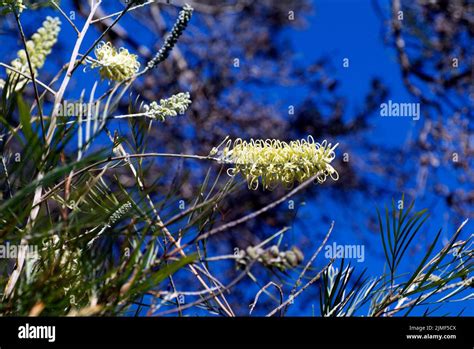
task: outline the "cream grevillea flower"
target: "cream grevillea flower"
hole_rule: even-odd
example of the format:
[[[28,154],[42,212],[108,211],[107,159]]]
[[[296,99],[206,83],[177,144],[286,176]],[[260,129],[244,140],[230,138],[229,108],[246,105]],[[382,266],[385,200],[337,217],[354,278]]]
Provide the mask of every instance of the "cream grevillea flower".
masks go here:
[[[43,67],[47,57],[51,52],[54,45],[57,41],[59,33],[61,29],[61,22],[58,17],[54,18],[48,16],[42,25],[26,44],[34,74],[37,74],[37,70]],[[11,62],[12,67],[23,73],[30,74],[26,52],[24,49],[18,51],[18,57]],[[28,79],[14,72],[10,71],[8,72],[12,79],[19,79],[16,89],[17,91],[24,87],[28,81]]]
[[[23,4],[23,0],[2,0],[4,1],[0,1],[0,6],[8,7],[11,10],[15,9],[19,13],[20,13],[27,7]]]
[[[109,42],[106,43],[102,42],[95,48],[96,61],[92,63],[92,68],[98,67],[102,78],[120,82],[130,78],[139,70],[140,64],[137,59],[137,55],[129,53],[128,49],[122,48],[118,50]]]
[[[179,93],[169,98],[165,99],[161,99],[159,105],[157,102],[153,102],[149,105],[145,105],[144,108],[146,115],[153,118],[161,121],[165,121],[166,117],[170,117],[184,114],[187,109],[191,103],[190,95],[187,91],[186,93]]]
[[[220,160],[233,166],[226,171],[231,177],[241,173],[246,180],[250,189],[257,190],[260,181],[264,189],[273,190],[279,183],[289,188],[293,186],[295,182],[303,182],[314,176],[319,183],[323,183],[329,175],[334,181],[338,179],[338,173],[330,164],[336,156],[334,151],[338,144],[333,146],[325,141],[317,144],[310,135],[307,139],[292,141],[288,143],[278,140],[250,140],[249,142],[239,139],[228,141],[220,155]]]

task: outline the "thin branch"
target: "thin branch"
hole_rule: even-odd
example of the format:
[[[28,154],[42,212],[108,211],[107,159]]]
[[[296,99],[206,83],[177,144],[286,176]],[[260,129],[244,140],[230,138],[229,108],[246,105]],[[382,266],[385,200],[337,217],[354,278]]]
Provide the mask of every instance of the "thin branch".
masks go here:
[[[294,295],[290,295],[286,301],[266,315],[268,317],[272,316],[278,311],[285,307],[289,304],[293,302],[295,298],[299,296],[303,291],[315,282],[319,280],[321,276],[332,263],[333,261],[332,259],[331,262],[326,265],[321,271],[306,284],[297,291]]]
[[[169,5],[169,2],[165,0],[164,1],[150,0],[146,2],[145,2],[142,4],[136,5],[132,7],[130,7],[128,11],[130,12],[134,10],[145,6],[154,3],[168,3]],[[122,14],[123,11],[119,11],[96,19],[92,21],[93,24]]]
[[[252,313],[257,303],[260,296],[269,286],[273,286],[278,289],[280,296],[280,305],[282,304],[283,300],[283,292],[280,286],[273,282],[269,282],[263,287],[259,290],[255,297],[254,301],[251,306],[249,313],[250,314]],[[281,312],[280,310],[280,314],[281,316]]]
[[[291,290],[290,294],[292,297],[295,293],[298,286],[299,286],[302,279],[319,254],[322,249],[326,244],[331,234],[334,227],[335,222],[333,220],[328,231],[324,239],[320,245],[311,258],[305,266],[294,285],[293,289]],[[285,308],[283,313],[286,314],[288,308],[288,304]]]
[[[72,21],[66,14],[62,9],[54,0],[50,0],[50,1],[69,23],[71,25],[78,35],[78,36],[80,35],[80,31],[79,30]]]
[[[318,175],[315,175],[299,185],[288,193],[276,200],[258,210],[238,219],[235,220],[221,226],[213,229],[206,233],[201,235],[195,239],[195,242],[200,241],[218,233],[222,232],[253,219],[270,210],[274,208],[307,187],[311,184],[316,180]]]
[[[98,161],[81,169],[73,174],[72,177],[75,177],[93,169],[98,166],[114,161],[125,160],[136,158],[159,157],[181,158],[188,159],[218,161],[218,159],[207,156],[203,156],[187,154],[158,153],[143,153],[139,154],[131,154],[124,156],[109,157],[109,158]],[[45,200],[56,190],[64,184],[66,180],[62,180],[51,189],[42,196],[38,204]]]
[[[250,270],[254,263],[255,262],[250,262],[247,266],[245,270],[243,271],[224,288],[217,291],[217,296],[229,290],[230,289],[242,280],[247,274]],[[207,296],[200,300],[186,305],[181,307],[181,310],[183,310],[191,308],[195,306],[213,298],[215,296]],[[167,315],[177,312],[176,308],[171,310],[167,311],[157,314],[157,316],[160,316]]]
[[[14,16],[18,26],[21,38],[24,48],[26,56],[31,77],[33,83],[35,98],[38,108],[38,112],[41,122],[42,138],[46,146],[45,125],[44,127],[43,113],[40,102],[39,94],[37,85],[35,77],[35,73],[31,62],[30,53],[28,52],[27,41],[19,17],[19,15],[15,7],[13,7]]]
[[[22,72],[11,66],[4,63],[0,62],[0,66],[1,66],[18,74],[26,78],[35,82],[49,92],[54,95],[56,95],[56,92],[47,85],[36,78],[33,79],[30,75],[27,74]]]

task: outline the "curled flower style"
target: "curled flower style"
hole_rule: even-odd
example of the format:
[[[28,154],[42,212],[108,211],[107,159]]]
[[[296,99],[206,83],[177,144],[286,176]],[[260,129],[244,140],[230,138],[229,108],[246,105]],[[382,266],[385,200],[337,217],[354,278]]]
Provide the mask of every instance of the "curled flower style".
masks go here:
[[[36,33],[32,35],[31,40],[27,41],[26,45],[33,70],[33,74],[37,74],[37,70],[43,67],[47,57],[51,52],[54,45],[57,41],[59,33],[61,29],[61,22],[58,17],[53,18],[48,16]],[[18,51],[18,57],[11,62],[12,67],[21,72],[30,75],[27,55],[25,50]],[[13,80],[19,79],[16,89],[17,91],[24,87],[28,81],[28,79],[12,71],[8,71],[9,74]]]
[[[14,10],[20,13],[25,9],[26,9],[26,7],[23,3],[23,0],[2,0],[4,1],[0,1],[0,6],[5,7],[6,7],[6,12],[14,11]]]
[[[107,79],[120,82],[129,79],[139,70],[140,64],[138,61],[138,56],[134,54],[130,54],[128,50],[124,48],[120,48],[118,51],[110,42],[101,42],[95,49],[96,61],[92,63],[91,68],[98,68],[102,79]]]
[[[220,160],[231,165],[227,172],[231,177],[241,173],[246,180],[249,188],[254,190],[258,189],[260,181],[264,189],[272,190],[281,183],[287,188],[291,188],[295,182],[301,183],[315,176],[318,183],[323,183],[329,175],[334,181],[340,177],[337,172],[330,164],[335,157],[334,151],[338,144],[333,146],[325,141],[318,143],[310,136],[306,139],[292,141],[288,143],[278,140],[252,140],[248,142],[241,139],[229,140],[220,155]]]
[[[153,102],[149,105],[144,105],[145,114],[149,117],[162,121],[165,121],[166,118],[184,114],[187,109],[191,103],[190,95],[187,91],[186,93],[179,93],[169,98],[165,99],[161,99],[159,105],[157,102]]]

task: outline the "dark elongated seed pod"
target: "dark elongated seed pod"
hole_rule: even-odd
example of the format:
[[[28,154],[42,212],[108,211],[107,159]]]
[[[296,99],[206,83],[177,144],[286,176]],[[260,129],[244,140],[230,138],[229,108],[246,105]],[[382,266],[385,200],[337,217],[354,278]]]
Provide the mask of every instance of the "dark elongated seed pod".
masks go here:
[[[148,69],[152,69],[165,60],[169,55],[175,45],[187,26],[192,16],[194,9],[190,6],[187,3],[180,12],[177,20],[172,29],[171,33],[167,37],[164,44],[160,49],[153,59],[149,61],[147,65]]]

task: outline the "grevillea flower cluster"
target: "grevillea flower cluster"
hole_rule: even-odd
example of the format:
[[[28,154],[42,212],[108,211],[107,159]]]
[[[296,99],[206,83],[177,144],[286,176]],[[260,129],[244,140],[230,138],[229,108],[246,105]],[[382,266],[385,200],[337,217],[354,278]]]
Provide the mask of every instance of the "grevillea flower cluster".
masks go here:
[[[8,10],[12,11],[14,10],[20,13],[25,9],[26,9],[26,7],[23,3],[23,0],[2,0],[4,1],[0,1],[0,6],[5,7],[6,7],[7,12]]]
[[[95,49],[96,62],[95,60],[90,67],[94,68],[98,68],[102,79],[107,79],[120,82],[128,79],[138,72],[140,65],[137,55],[129,53],[128,49],[122,48],[118,50],[109,42],[101,42]]]
[[[59,33],[61,29],[61,22],[58,17],[53,18],[48,16],[42,25],[26,44],[34,74],[37,74],[37,70],[43,67],[47,57],[51,52],[54,45],[57,41]],[[30,75],[28,61],[26,51],[22,49],[23,50],[18,51],[18,57],[11,62],[12,67],[21,72]],[[17,90],[21,89],[27,83],[28,79],[17,74],[10,70],[9,73],[13,79],[19,79],[17,86]]]
[[[252,140],[248,142],[238,138],[233,142],[229,140],[220,155],[219,160],[232,166],[227,172],[231,177],[241,173],[246,180],[250,189],[257,190],[260,181],[264,189],[273,190],[277,185],[282,184],[289,189],[296,182],[303,182],[315,176],[317,182],[322,183],[330,176],[334,180],[338,180],[338,173],[330,164],[336,156],[334,151],[338,144],[333,146],[325,141],[318,143],[310,136],[306,139],[292,141],[288,143],[278,140]]]
[[[159,105],[157,102],[153,102],[149,105],[144,105],[145,114],[149,117],[162,121],[165,121],[166,118],[184,114],[191,103],[190,95],[187,91],[186,93],[179,93],[169,98],[165,99],[161,99]]]
[[[180,37],[187,26],[191,18],[193,13],[193,9],[190,5],[186,4],[180,12],[177,20],[172,29],[171,33],[167,37],[164,44],[152,60],[148,62],[147,66],[149,69],[153,68],[162,62],[167,58]]]
[[[282,271],[295,268],[303,262],[304,256],[300,249],[294,246],[289,250],[284,251],[280,251],[278,245],[274,245],[267,249],[264,249],[260,247],[249,246],[245,250],[241,250],[237,256],[236,261],[240,266],[245,266],[252,261],[257,261],[266,267],[273,268],[277,268]]]

